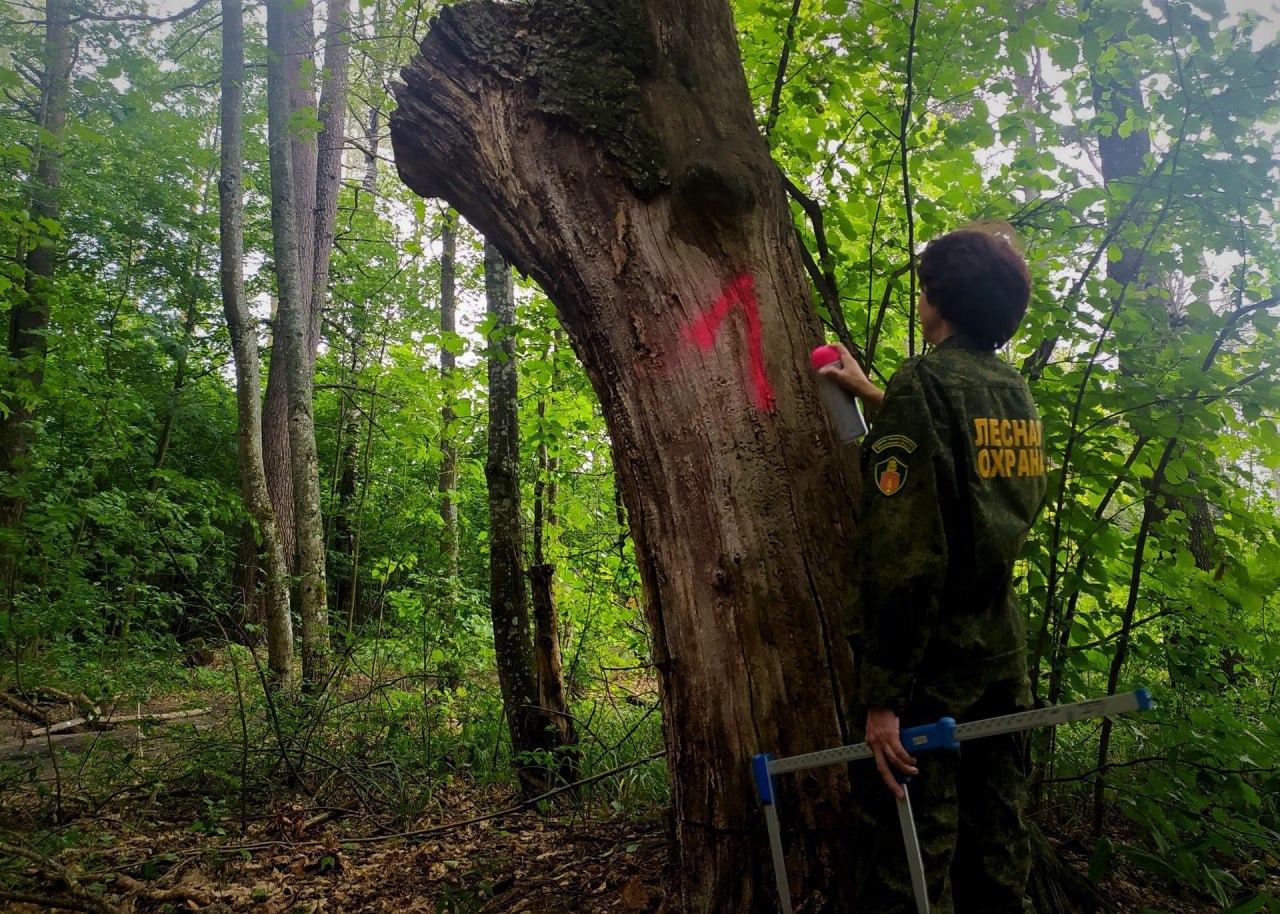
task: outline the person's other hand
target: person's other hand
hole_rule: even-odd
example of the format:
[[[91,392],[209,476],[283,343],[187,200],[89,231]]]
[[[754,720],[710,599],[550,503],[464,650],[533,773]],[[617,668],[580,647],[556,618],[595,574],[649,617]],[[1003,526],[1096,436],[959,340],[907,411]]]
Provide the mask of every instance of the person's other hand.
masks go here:
[[[867,713],[865,730],[866,742],[873,752],[876,764],[885,783],[897,799],[905,798],[905,791],[895,778],[893,769],[912,776],[919,774],[915,759],[907,753],[901,742],[899,720],[897,714],[889,708],[870,708]]]

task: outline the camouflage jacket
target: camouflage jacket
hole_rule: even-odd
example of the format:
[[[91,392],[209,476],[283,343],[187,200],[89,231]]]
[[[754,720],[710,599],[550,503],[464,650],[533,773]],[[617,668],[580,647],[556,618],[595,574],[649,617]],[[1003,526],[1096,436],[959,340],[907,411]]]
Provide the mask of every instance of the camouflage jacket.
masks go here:
[[[868,707],[891,707],[901,713],[914,684],[943,685],[958,677],[988,683],[1025,674],[1025,624],[1011,585],[1014,563],[1046,490],[1042,423],[1023,377],[994,353],[979,349],[957,334],[923,357],[907,361],[894,375],[862,449],[863,489],[859,514],[858,599],[846,624],[860,660],[860,698]]]

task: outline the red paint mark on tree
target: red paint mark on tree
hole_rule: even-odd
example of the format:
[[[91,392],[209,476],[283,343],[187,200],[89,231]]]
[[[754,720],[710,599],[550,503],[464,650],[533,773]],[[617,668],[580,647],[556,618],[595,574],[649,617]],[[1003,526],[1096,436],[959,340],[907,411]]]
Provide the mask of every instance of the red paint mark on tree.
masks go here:
[[[683,337],[704,353],[713,346],[719,329],[729,315],[736,310],[742,314],[745,325],[748,360],[748,375],[753,401],[758,408],[765,412],[774,411],[776,398],[765,371],[763,354],[761,324],[753,277],[750,273],[742,273],[727,284],[713,306],[684,329]]]

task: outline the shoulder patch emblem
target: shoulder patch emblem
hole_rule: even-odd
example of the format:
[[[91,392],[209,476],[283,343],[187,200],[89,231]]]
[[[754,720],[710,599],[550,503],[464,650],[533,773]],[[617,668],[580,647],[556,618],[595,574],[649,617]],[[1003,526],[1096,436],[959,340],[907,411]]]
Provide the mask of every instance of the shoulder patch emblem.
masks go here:
[[[900,434],[894,434],[885,436],[874,441],[871,445],[871,450],[877,454],[888,448],[893,447],[904,450],[908,454],[912,453],[917,447],[916,443],[908,437]]]
[[[890,457],[875,465],[875,481],[877,489],[885,496],[891,496],[899,492],[905,483],[908,467],[903,461],[896,457]]]

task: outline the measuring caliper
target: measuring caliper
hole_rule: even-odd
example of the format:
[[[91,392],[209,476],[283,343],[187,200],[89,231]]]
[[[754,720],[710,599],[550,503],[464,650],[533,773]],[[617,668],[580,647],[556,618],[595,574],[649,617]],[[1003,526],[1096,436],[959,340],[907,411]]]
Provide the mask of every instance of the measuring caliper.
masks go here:
[[[933,723],[900,730],[902,744],[911,753],[937,749],[958,750],[962,741],[1136,711],[1151,710],[1152,702],[1148,689],[1140,688],[1133,692],[958,724],[951,718],[945,717]],[[752,767],[759,798],[764,808],[776,878],[783,914],[793,914],[777,812],[775,777],[781,774],[873,757],[873,752],[866,742],[779,759],[767,753],[753,756]],[[904,796],[896,802],[918,914],[930,914],[923,863],[910,806],[910,799],[904,782]]]

